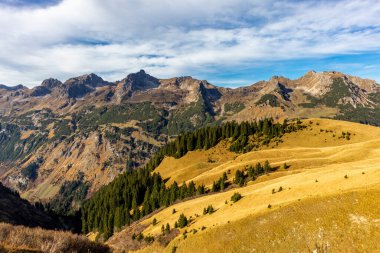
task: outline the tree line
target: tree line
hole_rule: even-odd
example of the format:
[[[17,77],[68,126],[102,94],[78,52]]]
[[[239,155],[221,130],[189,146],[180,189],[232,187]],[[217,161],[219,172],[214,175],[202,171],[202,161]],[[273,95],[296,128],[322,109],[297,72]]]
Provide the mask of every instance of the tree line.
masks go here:
[[[119,176],[111,183],[103,187],[84,203],[81,209],[82,232],[87,233],[91,231],[98,231],[103,234],[105,239],[111,236],[114,231],[137,220],[161,207],[166,207],[177,201],[185,198],[203,194],[211,190],[214,192],[222,190],[227,186],[227,174],[223,174],[219,182],[214,182],[212,189],[206,189],[204,185],[200,185],[196,186],[194,182],[179,184],[175,182],[167,188],[165,181],[158,173],[152,171],[158,166],[165,156],[173,156],[177,158],[181,157],[189,151],[200,149],[208,149],[218,144],[221,140],[228,139],[233,143],[231,146],[235,152],[243,151],[248,143],[240,140],[247,139],[251,135],[258,135],[270,140],[275,137],[281,137],[284,133],[298,130],[302,126],[299,121],[295,124],[288,124],[285,120],[284,124],[274,123],[272,119],[265,119],[257,122],[241,122],[243,123],[230,122],[219,126],[203,128],[192,132],[179,135],[174,141],[170,142],[159,151],[148,163],[144,168],[133,170],[127,168],[127,171]],[[257,176],[269,170],[264,166],[270,166],[266,164],[263,166],[257,165],[246,173],[241,172],[245,178],[245,175]]]

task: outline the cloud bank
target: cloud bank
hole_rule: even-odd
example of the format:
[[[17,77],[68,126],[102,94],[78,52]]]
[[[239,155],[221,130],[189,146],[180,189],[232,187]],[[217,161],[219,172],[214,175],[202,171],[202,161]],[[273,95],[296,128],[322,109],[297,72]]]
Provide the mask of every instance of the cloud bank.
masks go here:
[[[63,80],[73,76],[94,72],[111,81],[121,79],[127,74],[143,68],[154,75],[162,78],[181,75],[195,75],[199,77],[209,77],[224,71],[249,71],[257,66],[269,66],[287,61],[308,59],[311,61],[327,57],[366,54],[380,54],[380,2],[375,0],[309,1],[293,1],[193,0],[174,1],[170,0],[91,0],[35,1],[8,0],[0,2],[0,83],[11,84],[23,83],[30,86],[39,84],[46,77],[56,77]],[[234,79],[227,75],[222,78],[214,78],[229,85]],[[363,62],[363,68],[369,68]]]

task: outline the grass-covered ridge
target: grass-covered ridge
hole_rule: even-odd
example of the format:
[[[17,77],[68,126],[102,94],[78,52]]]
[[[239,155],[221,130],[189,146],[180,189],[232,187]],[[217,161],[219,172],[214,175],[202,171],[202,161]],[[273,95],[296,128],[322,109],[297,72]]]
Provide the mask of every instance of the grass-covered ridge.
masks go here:
[[[177,171],[180,177],[163,170],[160,165],[157,169],[164,177],[184,178],[188,182],[192,180],[197,184],[204,183],[208,186],[226,171],[229,183],[233,177],[236,184],[247,183],[244,187],[238,188],[234,186],[216,194],[201,196],[195,199],[188,199],[161,210],[139,223],[144,226],[143,235],[149,235],[158,238],[162,224],[168,224],[172,228],[178,220],[181,213],[191,221],[183,228],[179,228],[179,235],[166,246],[155,242],[140,252],[169,252],[174,248],[179,252],[190,252],[200,248],[200,252],[251,252],[254,248],[259,252],[269,249],[274,252],[288,252],[295,248],[300,251],[314,250],[316,246],[329,245],[328,252],[345,252],[345,245],[359,252],[378,248],[373,232],[377,229],[377,217],[373,209],[375,197],[368,193],[372,205],[367,205],[360,195],[348,199],[342,203],[342,194],[352,191],[366,191],[379,186],[380,175],[378,169],[379,161],[379,128],[341,121],[321,119],[303,120],[308,127],[302,131],[294,132],[284,135],[278,147],[272,144],[259,150],[233,156],[220,162],[217,152],[222,150],[225,146],[220,145],[207,151],[194,151],[177,160],[180,164]],[[250,166],[268,159],[271,163],[271,167],[278,168],[277,172],[261,176],[253,182],[250,181]],[[195,168],[207,162],[207,156],[215,160],[214,165],[196,174],[191,173]],[[235,202],[231,199],[237,191],[242,198]],[[203,214],[207,206],[212,206],[214,212]],[[348,132],[350,133],[351,139],[343,138],[343,134]],[[165,158],[166,163],[173,162],[174,158]],[[335,201],[328,197],[337,194]],[[241,173],[247,165],[248,170]],[[323,198],[320,202],[314,198]],[[287,208],[292,204],[296,208]],[[151,222],[156,219],[156,226]],[[353,209],[345,209],[349,205]],[[185,171],[188,177],[183,176]],[[359,223],[362,218],[365,222]],[[297,208],[301,206],[302,212]],[[358,241],[367,243],[355,243]]]
[[[176,200],[203,194],[208,191],[203,185],[196,185],[191,182],[187,184],[183,183],[180,187],[176,181],[169,186],[165,186],[165,180],[158,174],[152,172],[161,162],[165,156],[181,157],[189,151],[212,148],[223,140],[229,140],[231,143],[231,150],[235,152],[247,152],[250,148],[249,136],[262,136],[264,145],[272,139],[283,135],[304,128],[300,121],[289,123],[285,121],[283,124],[275,123],[270,119],[266,119],[261,121],[249,123],[249,122],[238,123],[234,122],[227,123],[221,126],[203,128],[199,130],[178,136],[175,141],[171,142],[161,149],[150,161],[145,168],[136,170],[131,170],[121,175],[108,185],[103,187],[90,199],[84,203],[82,210],[82,230],[85,234],[90,231],[98,231],[107,238],[112,235],[115,229],[119,229],[123,226],[137,220],[150,213],[158,208],[173,204]],[[257,172],[256,176],[262,173]],[[253,172],[251,177],[256,173]]]

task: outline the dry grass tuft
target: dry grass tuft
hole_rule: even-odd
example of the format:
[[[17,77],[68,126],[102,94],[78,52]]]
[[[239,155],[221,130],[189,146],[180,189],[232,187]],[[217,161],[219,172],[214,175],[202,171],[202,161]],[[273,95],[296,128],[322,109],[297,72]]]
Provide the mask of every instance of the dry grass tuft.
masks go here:
[[[29,228],[21,226],[15,226],[4,223],[0,223],[0,245],[7,249],[16,250],[16,252],[40,252],[55,253],[68,252],[87,253],[108,252],[110,251],[108,246],[98,243],[89,241],[86,237],[67,232],[47,230],[39,228]]]

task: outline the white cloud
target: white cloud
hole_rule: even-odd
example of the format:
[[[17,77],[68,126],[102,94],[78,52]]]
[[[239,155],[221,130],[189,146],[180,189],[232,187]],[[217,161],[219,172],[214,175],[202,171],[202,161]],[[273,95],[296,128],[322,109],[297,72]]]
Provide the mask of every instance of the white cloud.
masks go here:
[[[101,74],[105,79],[112,80],[121,79],[128,73],[142,68],[159,77],[194,74],[201,70],[206,73],[208,67],[214,71],[221,67],[229,67],[233,68],[246,67],[255,62],[276,61],[380,50],[380,2],[375,0],[353,1],[278,1],[208,0],[159,1],[145,0],[65,0],[57,5],[44,8],[19,8],[0,6],[0,79],[0,83],[14,84],[21,83],[36,85],[46,78],[52,76],[64,80],[70,77],[90,72]]]

